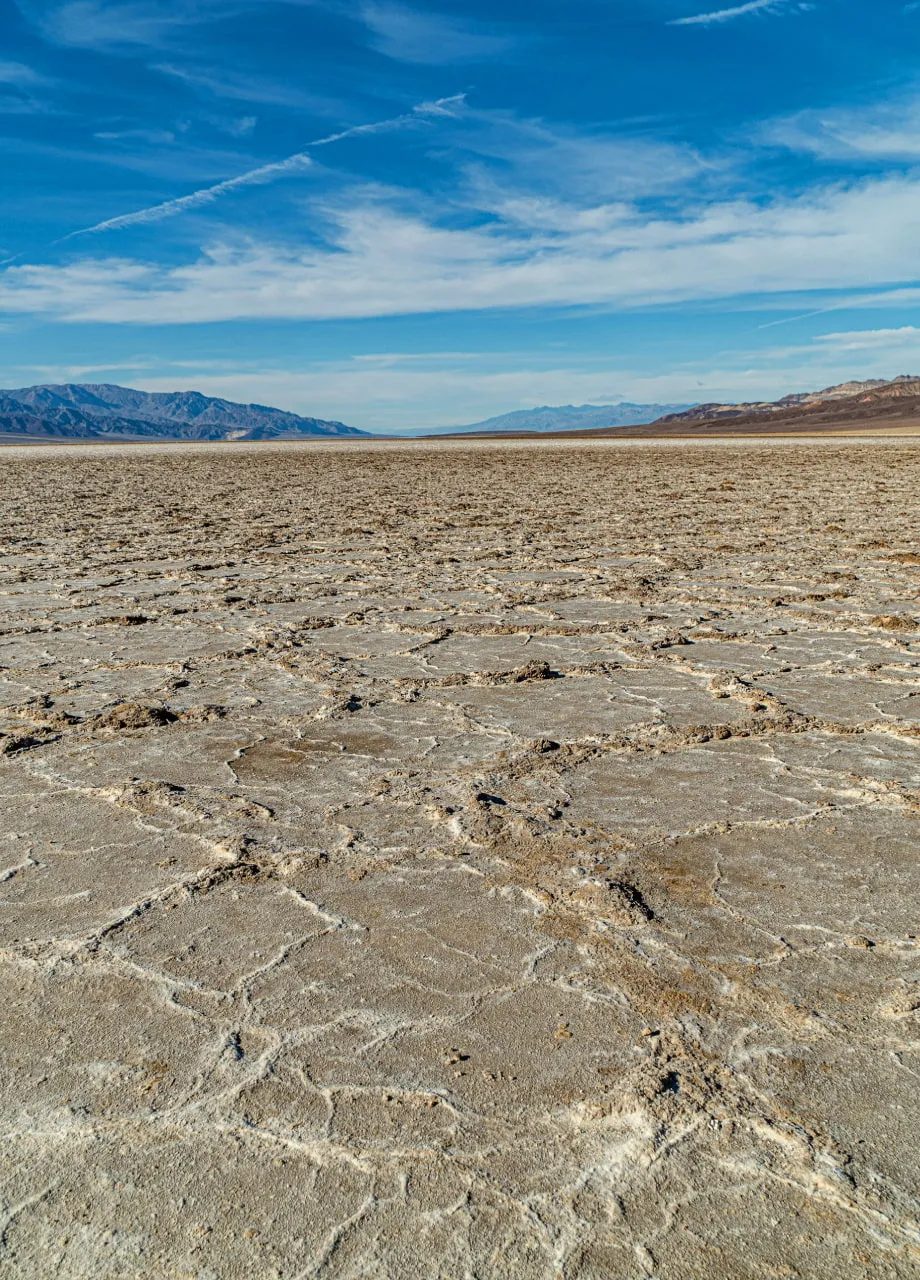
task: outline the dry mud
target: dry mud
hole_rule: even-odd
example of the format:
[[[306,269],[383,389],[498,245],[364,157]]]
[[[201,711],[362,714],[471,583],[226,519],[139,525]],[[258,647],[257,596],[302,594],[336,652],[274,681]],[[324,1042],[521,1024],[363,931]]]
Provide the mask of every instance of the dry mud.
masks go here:
[[[905,1277],[920,1275],[918,1126],[920,934],[920,450],[916,446],[482,447],[419,446],[41,453],[3,456],[0,712],[0,1127],[3,1135],[0,1264],[6,1277],[522,1278]]]

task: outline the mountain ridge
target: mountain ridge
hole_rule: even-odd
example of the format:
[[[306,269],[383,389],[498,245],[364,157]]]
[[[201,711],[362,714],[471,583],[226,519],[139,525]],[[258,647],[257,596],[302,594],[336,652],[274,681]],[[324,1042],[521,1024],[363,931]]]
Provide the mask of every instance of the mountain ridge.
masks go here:
[[[789,394],[774,401],[740,402],[714,402],[702,403],[661,417],[655,422],[666,423],[708,421],[723,418],[744,418],[762,415],[790,414],[801,410],[815,412],[822,406],[830,406],[833,413],[848,409],[848,402],[874,405],[920,395],[920,377],[901,374],[890,380],[882,379],[851,380],[815,391]]]
[[[242,404],[194,391],[146,392],[111,384],[69,383],[0,390],[0,437],[28,440],[194,441],[271,440],[334,438],[373,438],[373,434],[336,421],[307,417],[260,404]],[[825,430],[839,427],[920,421],[920,376],[903,374],[891,379],[853,379],[815,391],[791,393],[774,401],[700,403],[695,405],[637,404],[539,406],[499,415],[465,427],[448,428],[426,433],[425,438],[472,436],[569,436],[708,434],[722,432]]]
[[[44,384],[12,390],[0,390],[0,435],[14,435],[29,438],[143,440],[258,440],[337,437],[366,437],[371,434],[339,422],[303,416],[264,405],[238,403],[192,391],[168,392],[145,392],[110,384],[67,384]]]
[[[671,404],[642,404],[631,402],[619,402],[611,405],[584,405],[539,406],[529,409],[514,410],[476,423],[440,429],[425,435],[487,434],[509,431],[546,432],[594,429],[635,425],[649,422],[670,412],[680,412],[688,407],[685,403]]]

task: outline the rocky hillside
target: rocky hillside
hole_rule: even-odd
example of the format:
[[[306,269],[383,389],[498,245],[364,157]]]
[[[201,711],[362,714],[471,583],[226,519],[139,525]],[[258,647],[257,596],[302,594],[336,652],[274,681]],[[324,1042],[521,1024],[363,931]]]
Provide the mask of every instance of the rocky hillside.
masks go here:
[[[654,427],[731,422],[733,430],[747,424],[765,426],[761,419],[768,416],[772,427],[786,426],[858,423],[869,420],[915,418],[920,416],[920,377],[901,375],[889,381],[877,379],[844,382],[818,391],[793,394],[772,402],[724,403],[704,403],[680,412],[664,415],[655,422]]]
[[[240,404],[196,392],[150,393],[108,384],[65,384],[37,386],[0,392],[0,435],[34,438],[205,440],[245,440],[364,436],[369,434],[341,423],[302,416],[266,406]]]

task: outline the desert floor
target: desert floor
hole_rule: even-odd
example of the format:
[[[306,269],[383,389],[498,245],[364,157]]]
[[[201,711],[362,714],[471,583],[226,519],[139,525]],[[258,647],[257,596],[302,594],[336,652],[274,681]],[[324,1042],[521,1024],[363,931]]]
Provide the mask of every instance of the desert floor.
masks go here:
[[[0,1270],[13,1277],[371,1278],[375,1280],[852,1278],[920,1276],[920,444],[823,444],[667,446],[412,444],[3,450],[0,507],[0,973]]]

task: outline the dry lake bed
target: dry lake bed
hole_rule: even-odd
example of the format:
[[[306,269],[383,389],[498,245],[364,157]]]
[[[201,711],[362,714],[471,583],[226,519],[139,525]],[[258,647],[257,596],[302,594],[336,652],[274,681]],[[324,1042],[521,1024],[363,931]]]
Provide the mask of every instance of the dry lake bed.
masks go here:
[[[853,1279],[920,1276],[920,443],[834,443],[677,446],[432,444],[4,449],[0,506],[0,1270],[13,1278],[536,1280]]]

